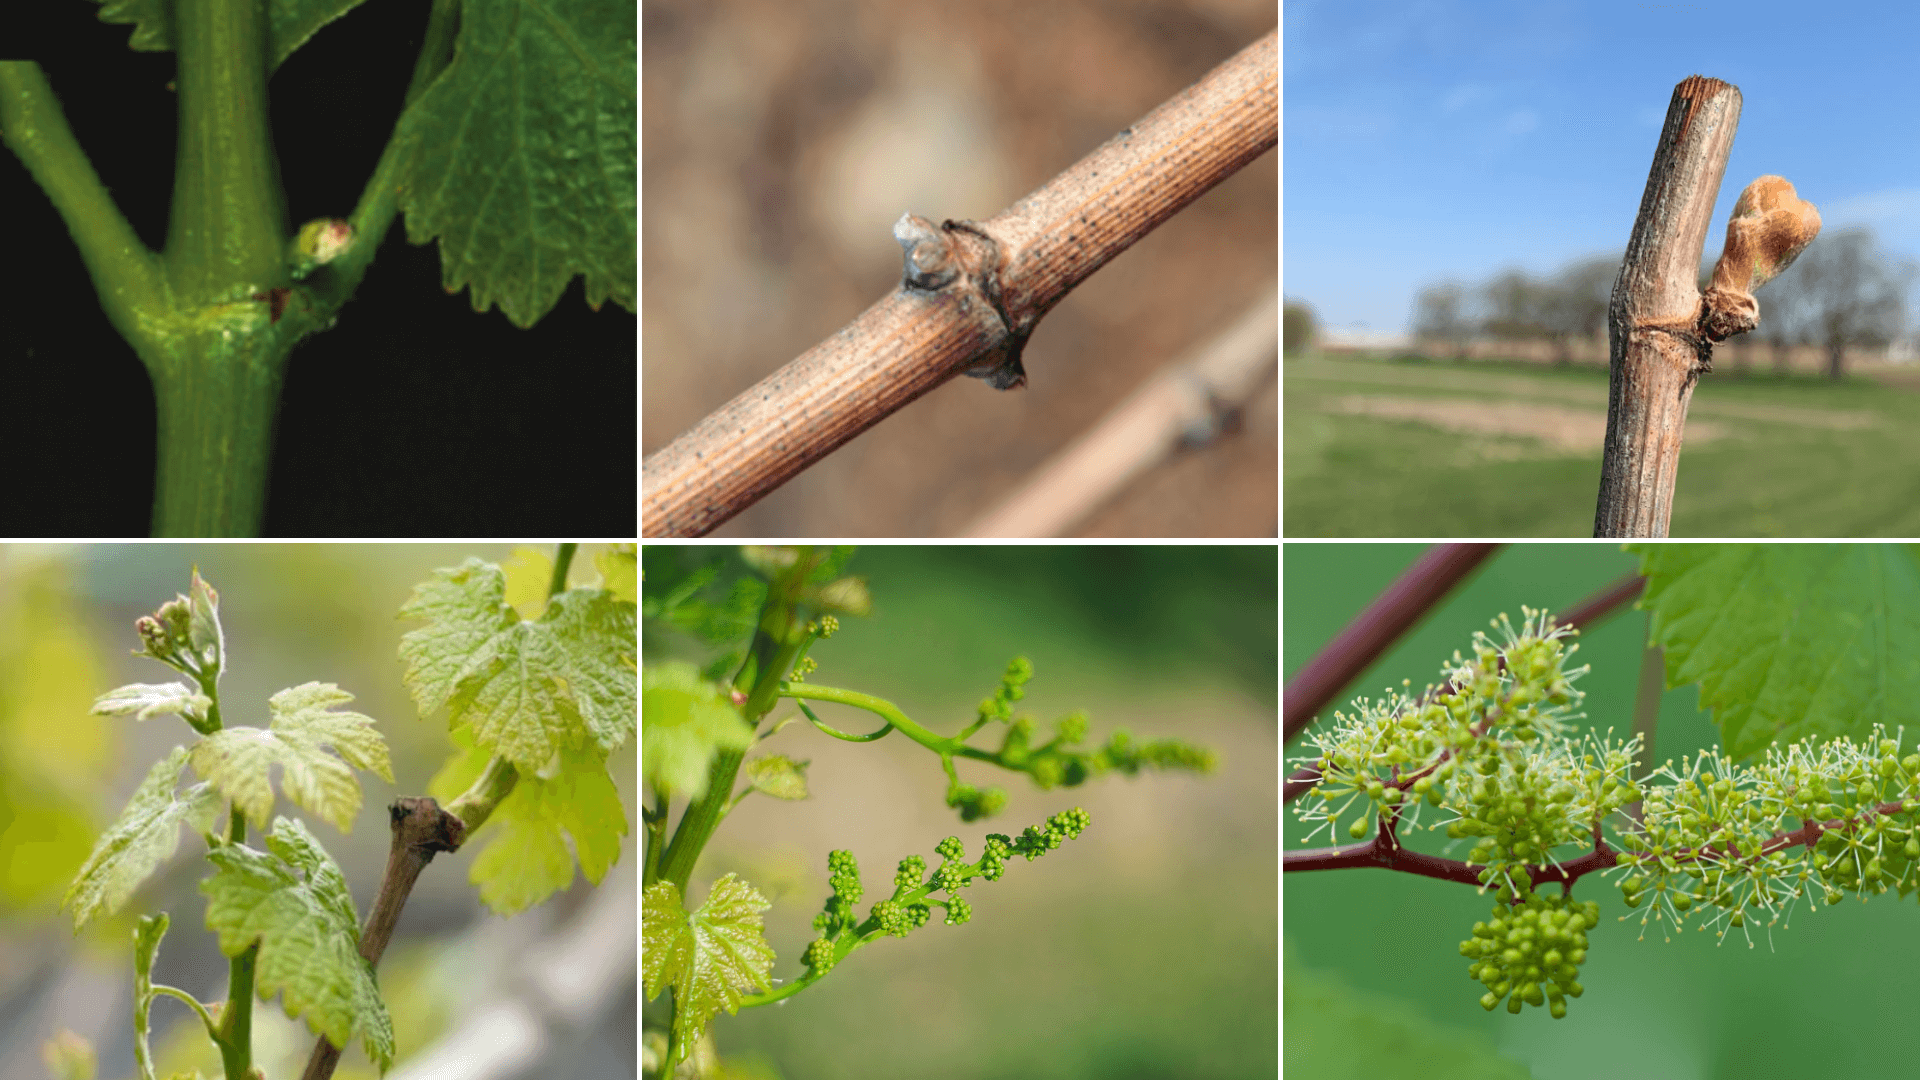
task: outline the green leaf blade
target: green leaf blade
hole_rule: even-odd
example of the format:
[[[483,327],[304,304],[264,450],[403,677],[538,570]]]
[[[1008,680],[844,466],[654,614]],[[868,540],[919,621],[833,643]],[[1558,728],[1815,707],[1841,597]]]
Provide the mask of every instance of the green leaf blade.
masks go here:
[[[91,710],[94,715],[133,715],[137,721],[144,721],[158,715],[180,715],[191,720],[205,716],[212,703],[210,698],[183,683],[173,682],[165,684],[130,684],[98,696]]]
[[[270,74],[320,28],[346,14],[365,0],[268,0],[268,48],[267,69]],[[134,28],[128,46],[135,51],[167,52],[173,49],[174,0],[104,0],[98,19],[108,24],[131,24]]]
[[[221,952],[232,958],[258,943],[254,988],[263,1002],[280,993],[288,1017],[305,1020],[311,1030],[344,1047],[358,1031],[368,1055],[384,1070],[391,1064],[393,1045],[391,1022],[377,988],[372,968],[358,953],[359,926],[350,895],[339,869],[299,821],[277,818],[265,853],[240,845],[220,845],[207,854],[217,871],[199,886],[208,899],[206,925],[218,936]]]
[[[184,822],[203,832],[211,829],[218,796],[204,783],[176,795],[174,789],[189,757],[186,748],[178,747],[154,765],[134,793],[120,818],[102,834],[63,899],[63,906],[73,909],[76,932],[97,915],[117,913],[142,883],[178,850],[179,826]]]
[[[514,325],[527,328],[546,315],[574,275],[585,275],[585,300],[595,309],[609,297],[633,311],[636,297],[636,6],[619,0],[468,0],[451,64],[402,117],[397,134],[409,152],[400,198],[411,243],[440,242],[447,291],[470,287],[475,311],[497,304]]]
[[[744,765],[745,775],[753,789],[774,798],[791,801],[803,800],[809,797],[805,770],[810,763],[805,761],[797,762],[783,755],[769,754],[746,761]]]
[[[408,665],[405,679],[424,715],[445,706],[451,727],[471,726],[477,746],[504,756],[526,775],[549,775],[561,751],[586,746],[603,757],[632,734],[635,697],[635,608],[600,588],[573,589],[553,597],[539,620],[524,623],[505,601],[505,577],[499,567],[471,560],[455,571],[439,571],[402,610],[402,617],[428,619],[430,624],[403,637],[401,652]]]
[[[275,803],[269,777],[273,765],[280,765],[282,790],[297,804],[348,833],[362,805],[361,786],[350,765],[369,770],[392,782],[388,751],[371,718],[359,713],[332,710],[333,706],[352,701],[354,696],[332,684],[312,682],[278,692],[269,701],[271,728],[229,727],[212,733],[195,746],[190,757],[196,771],[237,805],[255,828],[264,828]]]
[[[587,750],[563,753],[561,768],[549,779],[523,775],[507,798],[500,803],[481,831],[487,842],[470,867],[469,877],[490,909],[508,917],[540,903],[572,884],[576,858],[583,875],[597,885],[616,860],[628,826],[616,787],[604,763]],[[437,796],[451,797],[485,766],[486,751],[470,750],[436,777],[431,788]]]
[[[456,568],[435,570],[430,581],[419,585],[399,613],[400,619],[425,620],[429,625],[403,634],[399,654],[407,666],[403,678],[422,716],[432,714],[449,704],[461,681],[493,660],[488,643],[517,624],[520,618],[505,601],[505,576],[499,567],[471,557]]]
[[[1890,545],[1806,545],[1636,545],[1648,584],[1640,605],[1653,611],[1652,638],[1666,649],[1668,686],[1699,683],[1701,706],[1711,708],[1729,754],[1750,758],[1777,739],[1867,738],[1876,723],[1891,730],[1920,719],[1920,566],[1909,549]]]
[[[764,992],[770,988],[768,974],[776,955],[764,937],[761,913],[771,906],[756,890],[730,872],[714,883],[705,903],[693,913],[686,912],[674,882],[662,880],[647,888],[643,898],[643,979],[649,1001],[669,984],[675,989],[676,1043],[689,1047],[720,1009],[736,1014],[742,997],[749,991]]]

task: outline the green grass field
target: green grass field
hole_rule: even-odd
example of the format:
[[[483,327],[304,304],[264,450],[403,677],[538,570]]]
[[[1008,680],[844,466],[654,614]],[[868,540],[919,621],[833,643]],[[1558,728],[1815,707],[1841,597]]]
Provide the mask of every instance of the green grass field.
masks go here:
[[[1556,368],[1520,362],[1337,358],[1312,353],[1285,361],[1285,536],[1294,537],[1590,536],[1600,467],[1596,420],[1604,432],[1608,373],[1595,367]],[[1856,375],[1838,383],[1816,376],[1721,370],[1704,377],[1693,399],[1670,527],[1673,537],[1891,536],[1920,534],[1920,391]]]

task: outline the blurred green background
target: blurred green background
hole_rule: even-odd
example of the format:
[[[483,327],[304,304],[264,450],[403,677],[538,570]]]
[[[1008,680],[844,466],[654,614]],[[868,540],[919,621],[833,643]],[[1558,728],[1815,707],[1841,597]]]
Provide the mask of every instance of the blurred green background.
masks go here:
[[[373,717],[392,751],[395,784],[361,773],[364,806],[347,836],[279,798],[275,813],[302,816],[344,872],[363,916],[379,884],[390,843],[386,807],[396,795],[419,794],[452,751],[444,716],[421,719],[402,685],[398,638],[417,624],[395,618],[414,585],[472,555],[514,567],[515,549],[500,545],[0,545],[0,1080],[43,1079],[42,1046],[64,1028],[92,1041],[104,1079],[133,1074],[131,929],[138,914],[166,910],[173,916],[154,977],[210,1001],[225,995],[227,967],[204,923],[205,901],[195,887],[207,871],[198,840],[183,831],[179,848],[118,916],[98,919],[76,938],[69,915],[56,910],[75,871],[155,759],[194,736],[178,718],[93,717],[88,713],[95,696],[127,682],[171,682],[172,670],[129,654],[138,645],[132,622],[186,589],[194,566],[219,591],[230,665],[222,683],[222,710],[231,723],[264,727],[268,695],[308,680],[335,682],[358,698],[348,707]],[[391,1077],[406,1076],[407,1058],[458,1032],[476,1009],[515,1000],[514,980],[538,982],[538,958],[577,940],[582,919],[613,905],[618,926],[631,956],[635,877],[630,841],[599,890],[580,882],[540,907],[509,920],[483,911],[466,872],[478,844],[436,860],[419,879],[379,972],[401,1053]],[[609,991],[580,1005],[577,1030],[559,1040],[551,1027],[531,1043],[526,1075],[632,1076],[635,993],[631,964]],[[196,1066],[216,1076],[219,1062],[185,1006],[163,999],[154,1009],[154,1045],[160,1074]],[[313,1042],[304,1025],[287,1020],[278,999],[255,1007],[256,1058],[270,1076],[298,1075]],[[631,817],[636,753],[630,742],[610,763]],[[595,580],[594,545],[582,545],[570,578],[575,585]],[[343,1057],[339,1077],[375,1076],[357,1044]],[[492,1053],[506,1026],[496,1022],[494,1032],[468,1048],[475,1055]]]
[[[939,924],[862,949],[831,977],[783,1004],[716,1018],[711,1032],[726,1058],[784,1078],[1211,1078],[1275,1076],[1277,1059],[1274,759],[1277,749],[1277,558],[1273,547],[964,547],[874,546],[857,552],[847,572],[868,578],[875,609],[811,650],[821,669],[808,680],[883,695],[936,733],[961,729],[1014,655],[1028,655],[1036,670],[1021,707],[1045,724],[1078,707],[1091,712],[1091,743],[1124,726],[1138,738],[1177,737],[1215,748],[1222,760],[1215,774],[1112,775],[1050,793],[979,763],[958,762],[962,780],[1007,788],[1010,804],[998,818],[967,824],[944,805],[945,780],[936,756],[900,736],[858,745],[830,739],[803,722],[784,728],[765,749],[812,761],[808,802],[748,798],[723,824],[694,874],[689,907],[725,872],[738,871],[773,901],[766,932],[779,955],[773,976],[792,979],[825,896],[827,851],[849,847],[859,858],[870,904],[900,859],[957,834],[975,854],[987,832],[1014,832],[1077,804],[1091,813],[1092,827],[1056,852],[968,890],[974,917],[962,928]],[[848,731],[877,728],[871,715],[826,705],[820,719]],[[718,553],[700,547],[679,552],[694,562]]]
[[[1657,926],[1615,920],[1629,911],[1613,887],[1574,893],[1601,900],[1602,918],[1580,978],[1587,991],[1560,1022],[1533,1008],[1518,1016],[1483,1012],[1456,946],[1494,904],[1466,887],[1383,870],[1300,873],[1283,879],[1285,1062],[1289,1077],[1537,1077],[1547,1080],[1640,1076],[1667,1080],[1911,1075],[1920,1040],[1901,1020],[1920,993],[1920,911],[1892,897],[1794,910],[1789,925],[1755,932],[1754,947],[1730,934],[1724,945],[1691,927],[1668,943]],[[1503,610],[1518,618],[1520,604],[1563,610],[1637,568],[1637,559],[1608,544],[1532,544],[1505,547],[1322,714],[1409,677],[1417,689],[1438,678],[1440,663]],[[1284,669],[1293,674],[1424,549],[1424,545],[1291,544],[1285,549]],[[1594,667],[1581,682],[1589,726],[1629,731],[1646,630],[1646,613],[1627,609],[1582,635],[1578,660]],[[1653,760],[1663,761],[1716,743],[1717,733],[1690,685],[1664,693]],[[1286,847],[1324,846],[1325,832],[1311,841],[1289,811]],[[1440,851],[1446,840],[1437,832],[1412,842],[1422,850]],[[1301,737],[1285,748],[1289,759],[1311,752]]]

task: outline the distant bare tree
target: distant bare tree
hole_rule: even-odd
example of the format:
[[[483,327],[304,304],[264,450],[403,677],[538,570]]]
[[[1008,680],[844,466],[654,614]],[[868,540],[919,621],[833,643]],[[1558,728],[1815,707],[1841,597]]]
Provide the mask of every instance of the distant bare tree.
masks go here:
[[[1414,338],[1439,340],[1450,344],[1457,359],[1466,357],[1466,342],[1472,337],[1475,327],[1469,308],[1470,298],[1468,288],[1456,282],[1448,281],[1426,287],[1417,295],[1412,330]]]
[[[1491,336],[1502,339],[1534,339],[1553,336],[1551,326],[1555,291],[1549,283],[1539,281],[1517,268],[1499,273],[1480,290],[1487,313],[1481,327]]]
[[[1546,286],[1541,315],[1547,329],[1556,342],[1558,363],[1565,364],[1571,362],[1571,347],[1574,339],[1594,337],[1606,326],[1611,293],[1621,265],[1621,255],[1587,257],[1569,264]]]
[[[1846,348],[1887,344],[1902,331],[1905,321],[1905,295],[1915,273],[1911,264],[1892,265],[1879,251],[1870,229],[1853,228],[1819,238],[1760,296],[1763,328],[1777,310],[1786,334],[1808,338],[1826,347],[1830,377],[1842,378]]]
[[[1282,340],[1284,353],[1291,354],[1308,349],[1317,338],[1318,325],[1316,314],[1312,306],[1302,301],[1286,299],[1283,306]]]

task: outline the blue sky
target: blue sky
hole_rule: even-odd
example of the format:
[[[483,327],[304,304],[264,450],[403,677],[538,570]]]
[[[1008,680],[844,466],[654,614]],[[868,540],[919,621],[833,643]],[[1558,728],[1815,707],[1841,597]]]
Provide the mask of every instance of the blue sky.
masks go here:
[[[1285,0],[1283,7],[1283,290],[1314,305],[1327,326],[1376,332],[1404,332],[1419,288],[1446,277],[1477,284],[1508,266],[1546,274],[1581,256],[1620,252],[1626,245],[1673,87],[1693,73],[1731,81],[1744,96],[1739,126],[1703,258],[1717,258],[1731,204],[1748,181],[1770,173],[1784,176],[1823,213],[1824,231],[1867,224],[1891,257],[1920,259],[1920,6],[1907,4],[1625,3],[1474,0]]]

